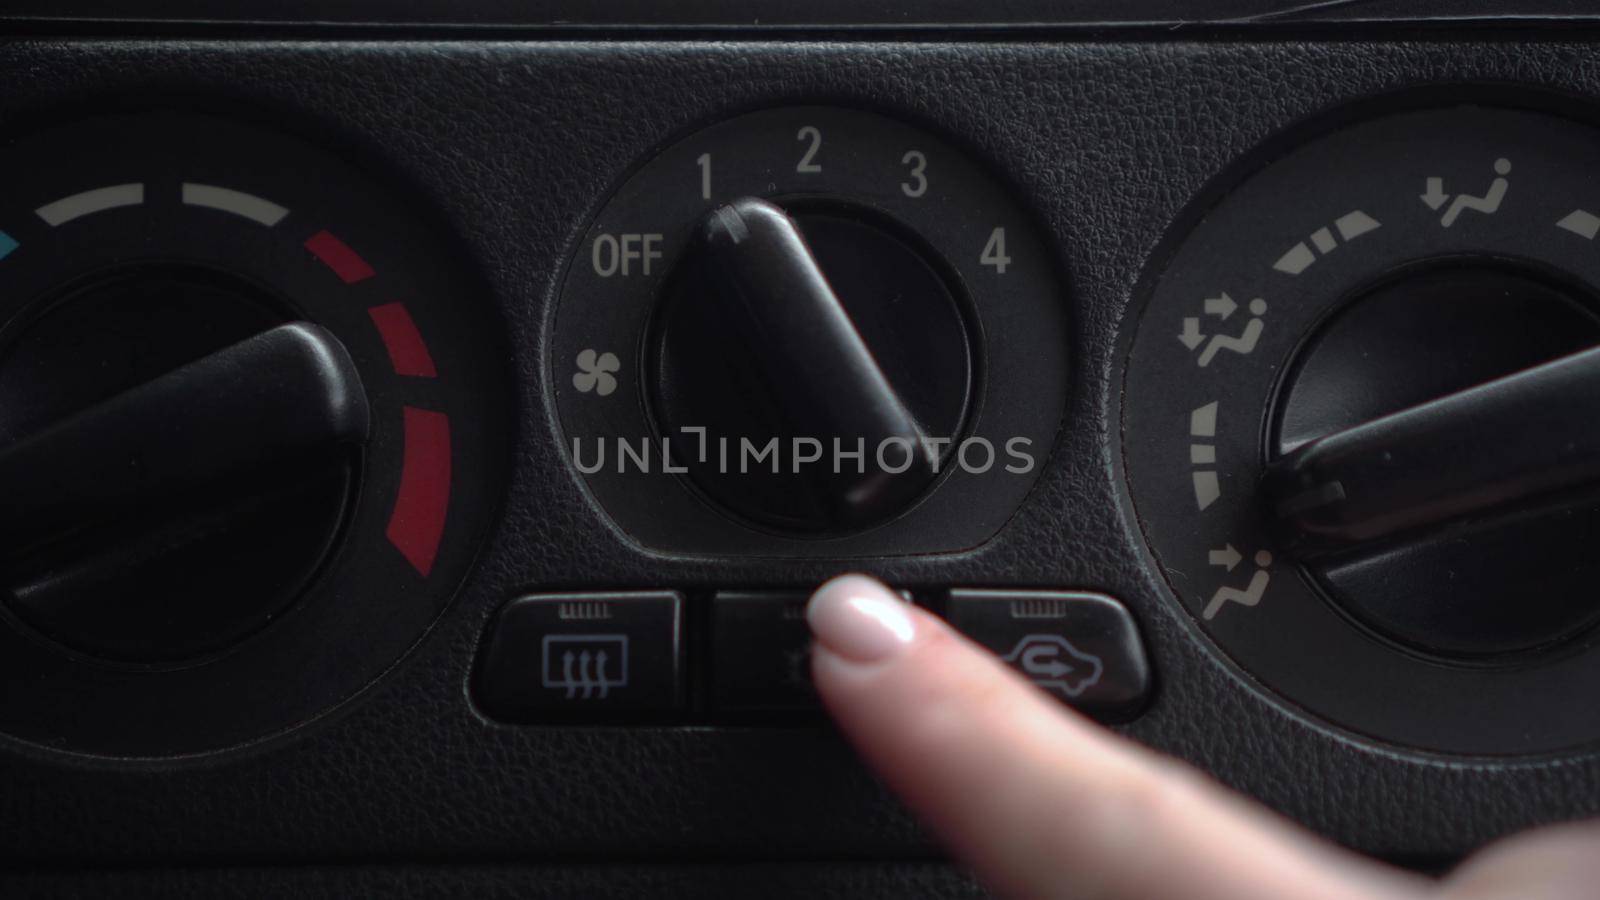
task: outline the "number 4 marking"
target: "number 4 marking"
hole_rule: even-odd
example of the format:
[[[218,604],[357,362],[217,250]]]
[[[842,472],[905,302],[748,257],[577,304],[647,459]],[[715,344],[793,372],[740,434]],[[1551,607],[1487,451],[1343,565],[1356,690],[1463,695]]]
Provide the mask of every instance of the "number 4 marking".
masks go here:
[[[980,255],[980,264],[992,266],[997,274],[1004,274],[1012,259],[1006,252],[1005,228],[997,226],[992,232]]]

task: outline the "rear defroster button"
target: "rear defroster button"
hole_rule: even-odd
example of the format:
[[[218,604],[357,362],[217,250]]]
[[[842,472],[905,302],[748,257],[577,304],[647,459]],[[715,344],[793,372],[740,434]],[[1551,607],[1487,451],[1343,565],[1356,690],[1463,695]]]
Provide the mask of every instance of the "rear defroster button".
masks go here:
[[[534,722],[546,719],[605,718],[619,712],[633,717],[678,710],[682,700],[680,646],[682,596],[674,592],[607,593],[535,595],[515,599],[501,611],[484,650],[476,688],[480,705],[492,716],[511,721]]]
[[[953,589],[950,593],[945,616],[954,628],[998,655],[1041,688],[1083,712],[1103,720],[1125,720],[1138,712],[1150,691],[1152,677],[1134,619],[1121,603],[1105,595],[1083,592]]]

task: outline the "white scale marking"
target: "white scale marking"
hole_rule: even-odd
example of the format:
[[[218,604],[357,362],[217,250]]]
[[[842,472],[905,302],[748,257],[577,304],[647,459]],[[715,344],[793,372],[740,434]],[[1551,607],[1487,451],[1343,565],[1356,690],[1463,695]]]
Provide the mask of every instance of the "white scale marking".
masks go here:
[[[1556,223],[1558,227],[1578,235],[1592,241],[1600,232],[1600,218],[1585,210],[1579,209],[1574,211]]]
[[[130,183],[92,189],[73,194],[39,207],[35,211],[48,225],[55,227],[91,214],[121,207],[142,205],[144,201],[144,183]]]
[[[1328,228],[1324,227],[1314,232],[1311,236],[1312,243],[1317,251],[1322,254],[1327,254],[1337,247],[1337,242],[1333,237],[1331,232]]]
[[[1203,511],[1220,498],[1221,492],[1218,472],[1210,470],[1197,470],[1192,473],[1192,482],[1198,510]],[[1192,411],[1190,415],[1190,437],[1214,440],[1217,433],[1217,416],[1220,402],[1215,401]],[[1191,465],[1215,465],[1216,451],[1214,444],[1195,442],[1190,445]]]
[[[1326,255],[1337,249],[1341,241],[1347,243],[1382,226],[1379,222],[1362,210],[1354,210],[1334,220],[1333,227],[1338,233],[1338,240],[1334,238],[1332,231],[1326,227],[1319,228],[1310,237],[1310,245],[1303,241],[1297,243],[1286,252],[1274,263],[1273,268],[1290,275],[1299,275],[1308,268],[1322,255]]]
[[[218,186],[184,182],[181,187],[182,201],[185,205],[203,207],[223,211],[246,218],[271,228],[289,214],[288,209],[256,195]]]
[[[1380,227],[1380,223],[1360,210],[1356,210],[1341,217],[1335,221],[1335,227],[1338,231],[1342,240],[1347,242],[1367,233]]]
[[[1303,241],[1295,245],[1275,262],[1274,269],[1292,275],[1298,275],[1315,262],[1316,258],[1314,252]]]

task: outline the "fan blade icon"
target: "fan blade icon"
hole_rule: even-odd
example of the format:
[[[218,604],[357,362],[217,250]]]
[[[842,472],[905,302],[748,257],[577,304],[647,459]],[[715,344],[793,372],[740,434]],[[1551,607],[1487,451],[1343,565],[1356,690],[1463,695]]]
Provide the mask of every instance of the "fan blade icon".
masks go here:
[[[600,396],[606,396],[614,392],[619,384],[613,373],[620,371],[620,359],[613,353],[608,352],[601,354],[593,349],[585,349],[578,356],[576,361],[578,372],[574,374],[572,381],[575,388],[582,393],[595,393]]]

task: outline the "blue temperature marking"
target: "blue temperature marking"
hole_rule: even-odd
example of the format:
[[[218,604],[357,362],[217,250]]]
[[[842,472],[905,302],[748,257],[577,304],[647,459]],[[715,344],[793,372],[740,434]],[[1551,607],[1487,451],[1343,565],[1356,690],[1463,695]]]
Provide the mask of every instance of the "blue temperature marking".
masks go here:
[[[19,243],[5,232],[0,231],[0,259],[3,259],[19,246]]]

